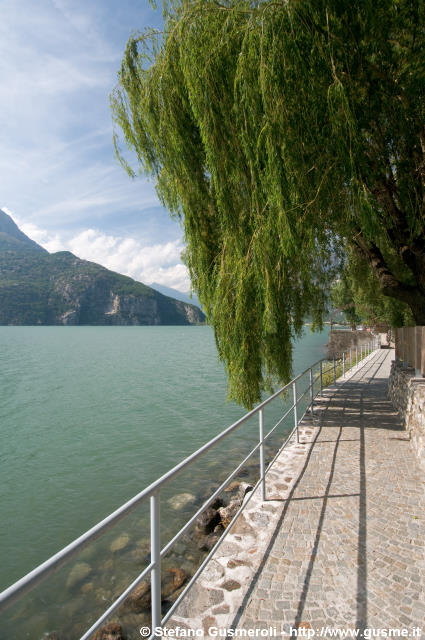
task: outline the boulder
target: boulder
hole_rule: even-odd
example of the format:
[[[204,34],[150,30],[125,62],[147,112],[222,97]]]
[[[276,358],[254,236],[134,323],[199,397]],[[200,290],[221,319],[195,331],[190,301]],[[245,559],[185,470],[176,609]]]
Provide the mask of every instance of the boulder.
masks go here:
[[[214,546],[217,542],[221,536],[221,534],[219,533],[211,533],[202,538],[198,545],[198,549],[202,551],[209,552]]]
[[[233,492],[237,491],[239,488],[240,482],[235,480],[231,482],[225,490],[226,493]]]
[[[84,584],[83,585],[81,588],[81,593],[85,594],[88,593],[94,589],[94,584],[93,582],[89,582]]]
[[[195,503],[196,499],[194,495],[190,493],[182,493],[174,496],[167,501],[171,508],[175,510],[180,510],[189,505]]]
[[[117,623],[112,622],[102,627],[97,631],[93,637],[93,640],[125,640],[122,629],[121,625]]]
[[[111,543],[110,547],[110,551],[113,552],[117,552],[122,550],[128,545],[130,541],[130,537],[127,533],[123,533]]]
[[[66,588],[71,589],[75,586],[80,583],[92,572],[92,568],[89,564],[81,562],[76,564],[71,570],[69,574],[66,583]]]
[[[237,492],[237,496],[240,500],[242,503],[247,493],[252,491],[254,487],[250,484],[246,482],[242,482],[239,484],[239,488]]]
[[[128,606],[131,609],[137,613],[141,613],[142,612],[150,609],[151,603],[151,595],[150,584],[146,581],[142,581],[129,595],[125,602]]]
[[[186,574],[184,570],[180,568],[169,568],[163,577],[161,587],[161,594],[163,599],[169,599],[182,587],[185,582],[187,578]]]
[[[214,530],[215,526],[220,523],[220,515],[218,511],[212,507],[208,507],[197,519],[196,523],[196,527],[198,531],[204,534],[209,534]]]
[[[228,506],[219,508],[218,511],[223,527],[226,528],[239,509],[241,505],[240,500],[235,500],[230,502]]]
[[[217,510],[224,505],[224,504],[223,500],[219,497],[218,497],[211,503],[210,508]]]

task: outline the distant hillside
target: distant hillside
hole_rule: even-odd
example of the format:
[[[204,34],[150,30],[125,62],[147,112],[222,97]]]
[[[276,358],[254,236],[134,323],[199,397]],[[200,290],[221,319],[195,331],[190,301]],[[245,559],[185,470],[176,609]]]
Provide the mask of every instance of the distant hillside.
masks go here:
[[[164,295],[168,296],[187,303],[192,304],[200,308],[201,306],[198,299],[196,295],[192,295],[190,298],[190,293],[184,293],[177,290],[173,288],[154,282],[148,285],[155,290],[158,291]]]
[[[29,251],[31,250],[40,253],[48,253],[45,249],[32,240],[21,231],[10,216],[0,209],[0,251]]]
[[[196,306],[165,296],[149,287],[128,277],[114,272],[92,262],[82,260],[69,252],[49,253],[21,232],[10,217],[0,209],[0,325],[183,325],[203,323],[206,317]]]

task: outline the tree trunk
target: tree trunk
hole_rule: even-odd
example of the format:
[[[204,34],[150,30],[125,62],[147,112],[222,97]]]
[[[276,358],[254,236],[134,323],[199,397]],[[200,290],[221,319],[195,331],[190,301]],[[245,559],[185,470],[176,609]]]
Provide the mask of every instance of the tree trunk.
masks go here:
[[[392,272],[389,268],[379,248],[373,243],[366,243],[359,232],[354,243],[355,247],[362,257],[367,260],[378,280],[381,286],[381,290],[384,295],[398,300],[408,305],[412,312],[416,325],[421,326],[425,326],[425,287],[422,286],[423,278],[423,274],[416,278],[418,284],[414,285],[407,284],[399,280]],[[416,260],[418,263],[424,257],[417,252]],[[406,255],[411,253],[406,251]]]
[[[412,312],[415,322],[417,326],[425,326],[425,295],[417,289],[417,291],[412,297],[411,301],[406,301]]]

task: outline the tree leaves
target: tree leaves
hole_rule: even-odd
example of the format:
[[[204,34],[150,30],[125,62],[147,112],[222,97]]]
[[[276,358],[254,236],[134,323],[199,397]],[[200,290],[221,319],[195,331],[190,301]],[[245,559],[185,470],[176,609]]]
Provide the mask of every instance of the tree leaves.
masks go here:
[[[425,305],[425,284],[420,284],[421,261],[425,260],[424,229],[424,62],[424,8],[412,0],[365,0],[357,6],[347,0],[248,1],[178,0],[165,4],[165,28],[163,34],[151,32],[130,38],[112,101],[114,120],[128,147],[135,151],[140,169],[154,176],[161,201],[183,224],[187,246],[185,258],[196,291],[214,328],[219,354],[228,367],[230,396],[248,406],[259,400],[263,390],[291,377],[291,340],[301,329],[304,316],[310,312],[319,327],[336,265],[335,254],[350,244],[374,265],[373,246],[379,253],[383,274],[393,269],[392,295],[407,296],[415,280]]]

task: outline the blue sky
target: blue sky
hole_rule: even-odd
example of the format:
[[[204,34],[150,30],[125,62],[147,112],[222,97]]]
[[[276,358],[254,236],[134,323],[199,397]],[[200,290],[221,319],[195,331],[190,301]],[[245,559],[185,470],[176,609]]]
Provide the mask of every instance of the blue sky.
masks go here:
[[[67,249],[82,258],[92,260],[149,284],[154,281],[185,291],[190,288],[187,272],[179,260],[183,246],[181,229],[159,202],[152,182],[142,178],[132,181],[115,159],[112,144],[112,124],[108,97],[115,84],[126,41],[131,33],[149,26],[161,28],[162,10],[154,11],[147,0],[0,0],[0,206],[10,214],[25,233],[51,251]]]

